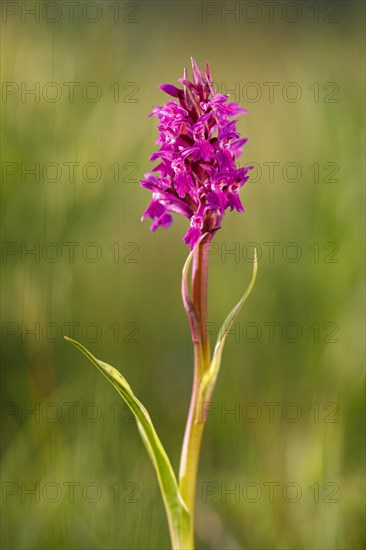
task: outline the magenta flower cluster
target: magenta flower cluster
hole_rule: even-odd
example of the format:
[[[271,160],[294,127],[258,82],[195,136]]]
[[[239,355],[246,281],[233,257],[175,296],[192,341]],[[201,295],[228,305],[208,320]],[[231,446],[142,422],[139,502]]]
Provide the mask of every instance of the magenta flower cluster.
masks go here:
[[[190,221],[190,227],[184,238],[184,242],[190,245],[191,251],[203,233],[218,229],[226,209],[244,211],[238,193],[247,180],[250,167],[238,168],[235,162],[240,155],[246,139],[241,139],[236,128],[237,120],[231,120],[238,115],[246,113],[237,103],[228,102],[229,97],[215,92],[208,63],[204,74],[192,58],[193,82],[189,81],[186,69],[183,76],[179,81],[183,86],[183,90],[167,83],[158,87],[174,98],[161,107],[155,107],[151,115],[159,118],[159,150],[150,157],[151,161],[159,160],[159,164],[141,180],[141,186],[152,191],[152,201],[141,218],[150,217],[153,221],[150,229],[154,231],[159,226],[166,228],[172,224],[172,213],[184,214]]]

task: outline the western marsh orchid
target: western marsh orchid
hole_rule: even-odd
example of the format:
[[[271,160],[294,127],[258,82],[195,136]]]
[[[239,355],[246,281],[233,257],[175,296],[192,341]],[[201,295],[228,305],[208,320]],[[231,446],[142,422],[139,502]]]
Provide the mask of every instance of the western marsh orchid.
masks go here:
[[[152,199],[141,219],[151,218],[153,222],[150,229],[154,231],[160,226],[167,228],[172,224],[172,214],[182,214],[189,219],[190,224],[183,241],[190,246],[190,252],[183,268],[182,279],[182,300],[189,320],[194,353],[193,387],[181,454],[179,476],[175,475],[172,466],[146,409],[135,395],[127,382],[119,371],[96,358],[78,342],[64,337],[82,351],[113,385],[135,415],[139,431],[156,471],[167,516],[173,550],[194,550],[194,506],[196,482],[202,436],[206,418],[204,412],[211,400],[220,367],[225,339],[241,308],[253,288],[257,272],[257,261],[255,256],[251,281],[243,296],[227,317],[220,330],[212,356],[207,330],[208,247],[227,210],[244,211],[239,196],[239,190],[248,179],[249,167],[239,168],[235,161],[241,154],[246,139],[242,139],[236,129],[236,116],[246,113],[239,105],[228,101],[228,96],[216,93],[208,64],[204,73],[192,59],[193,82],[189,80],[187,70],[179,81],[182,88],[165,83],[159,87],[172,98],[161,107],[154,107],[152,114],[158,118],[159,148],[149,159],[159,163],[141,180],[141,185],[152,192]],[[191,284],[189,286],[188,277],[192,262]]]

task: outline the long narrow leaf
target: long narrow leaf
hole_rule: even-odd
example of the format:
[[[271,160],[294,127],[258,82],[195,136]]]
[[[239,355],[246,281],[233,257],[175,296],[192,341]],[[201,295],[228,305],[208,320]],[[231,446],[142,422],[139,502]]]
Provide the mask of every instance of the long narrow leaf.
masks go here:
[[[258,270],[257,253],[255,248],[254,255],[252,277],[250,282],[242,297],[227,316],[220,329],[209,369],[205,373],[200,384],[200,388],[202,399],[207,401],[210,400],[219,372],[221,364],[223,350],[226,338],[243,305],[249,296],[254,286]]]
[[[134,394],[130,386],[120,372],[113,367],[97,359],[83,346],[78,342],[65,336],[65,339],[81,351],[98,369],[109,381],[115,388],[126,403],[136,418],[139,431],[156,471],[167,515],[172,541],[173,548],[182,548],[182,544],[186,539],[189,528],[190,516],[185,504],[181,496],[174,472],[169,459],[157,434],[149,414],[146,409]]]

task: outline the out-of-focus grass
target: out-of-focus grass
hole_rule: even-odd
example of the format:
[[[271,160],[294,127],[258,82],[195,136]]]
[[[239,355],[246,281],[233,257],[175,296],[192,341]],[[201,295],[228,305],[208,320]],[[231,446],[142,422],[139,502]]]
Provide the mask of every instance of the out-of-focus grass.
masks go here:
[[[138,183],[114,182],[110,165],[120,162],[122,179],[127,173],[126,163],[136,163],[139,178],[147,171],[156,136],[155,122],[146,118],[153,105],[165,101],[155,85],[176,81],[191,56],[211,62],[214,79],[232,88],[236,82],[276,82],[299,82],[303,96],[296,104],[283,101],[279,91],[273,104],[266,99],[246,105],[250,113],[239,122],[239,129],[250,138],[242,162],[278,162],[298,162],[304,171],[300,182],[285,182],[279,169],[272,184],[264,171],[260,181],[248,184],[241,194],[247,213],[228,215],[216,239],[219,252],[212,255],[210,279],[210,321],[218,324],[240,295],[252,268],[242,255],[247,243],[258,242],[263,252],[256,287],[240,318],[240,330],[248,329],[248,338],[229,337],[215,399],[205,435],[198,488],[198,539],[200,548],[342,549],[363,547],[362,384],[363,333],[362,240],[360,233],[363,171],[360,142],[362,127],[361,35],[362,5],[355,2],[341,9],[339,24],[287,23],[201,23],[199,3],[140,3],[139,24],[112,24],[107,17],[99,23],[22,24],[17,17],[3,25],[2,81],[32,84],[36,82],[99,82],[104,96],[96,103],[85,102],[77,91],[75,102],[20,101],[18,94],[2,104],[2,161],[31,164],[78,162],[75,181],[70,182],[64,165],[61,179],[54,183],[13,176],[3,183],[2,241],[41,248],[40,262],[16,252],[3,262],[3,323],[17,323],[18,333],[3,338],[2,536],[4,548],[169,548],[168,534],[155,476],[135,428],[115,393],[98,374],[60,338],[59,327],[67,334],[69,323],[77,323],[74,334],[98,356],[121,369],[151,413],[176,468],[191,385],[192,359],[189,332],[179,295],[180,273],[187,251],[181,240],[188,223],[177,218],[169,231],[152,234],[138,221],[149,200],[148,192],[139,189]],[[338,103],[313,102],[312,83],[336,82],[339,86]],[[113,102],[112,83],[138,83],[137,103]],[[314,182],[310,164],[338,163],[337,182]],[[102,166],[102,178],[95,183],[84,181],[80,168],[90,161]],[[289,241],[300,244],[303,257],[296,263],[285,262],[281,252]],[[289,343],[280,332],[289,321],[299,323],[303,334],[297,343]],[[99,262],[87,262],[81,253],[84,244],[96,241],[103,251]],[[241,490],[239,498],[219,492],[203,499],[207,482]],[[62,245],[62,258],[54,263],[41,256],[46,242]],[[286,502],[281,491],[288,482],[297,483],[303,492],[297,502]],[[299,422],[287,422],[282,415],[286,403],[296,402],[302,411]],[[256,503],[242,496],[247,483],[257,483],[263,493]],[[337,243],[337,263],[324,263],[323,244]],[[103,334],[95,343],[88,342],[94,333],[80,330],[89,323],[99,323]],[[256,403],[262,414],[257,423],[245,419],[248,403]],[[336,403],[338,423],[325,423],[326,403]],[[322,329],[327,322],[338,324],[337,343],[324,343],[333,326]],[[249,322],[259,325],[263,334],[252,344]],[[280,323],[273,342],[268,340],[268,322]],[[39,402],[40,418],[22,412],[22,406],[33,407]],[[113,261],[117,241],[122,258],[139,259],[134,263]],[[275,260],[269,262],[267,242],[277,242]],[[76,242],[75,261],[70,263],[66,243]],[[269,482],[279,483],[273,503],[268,499]],[[40,502],[25,491],[40,483]],[[269,421],[267,402],[276,402],[274,422]],[[23,333],[40,324],[41,339]],[[320,262],[314,262],[313,243],[320,244]],[[325,483],[337,484],[336,502],[325,502],[335,486]],[[320,326],[320,343],[314,343],[314,323]],[[314,502],[315,483],[320,483],[320,502]],[[114,341],[115,322],[121,326],[119,342]],[[239,246],[240,258],[223,253]],[[93,485],[101,488],[100,498],[94,503]],[[137,328],[136,343],[124,342]],[[68,483],[77,483],[73,502]],[[320,405],[319,422],[314,422],[316,403]],[[240,419],[224,411],[238,408]],[[55,422],[50,421],[62,409],[64,415]],[[102,418],[90,422],[97,409]],[[73,402],[76,415],[68,416]]]

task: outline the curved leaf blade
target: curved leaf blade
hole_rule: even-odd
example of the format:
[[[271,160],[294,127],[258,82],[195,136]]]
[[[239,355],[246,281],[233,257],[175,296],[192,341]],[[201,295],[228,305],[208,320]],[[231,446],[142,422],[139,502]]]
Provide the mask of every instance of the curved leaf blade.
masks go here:
[[[203,376],[201,381],[200,388],[202,399],[210,400],[212,394],[217,380],[221,364],[223,350],[227,335],[236,319],[240,311],[250,294],[255,284],[258,268],[257,252],[254,248],[254,255],[253,268],[251,280],[243,295],[239,301],[230,312],[221,326],[216,343],[210,366]]]
[[[99,360],[93,356],[93,354],[77,341],[65,336],[65,340],[69,342],[83,353],[111,383],[126,403],[136,418],[139,431],[155,469],[160,487],[167,515],[172,543],[174,549],[179,549],[184,548],[185,541],[188,537],[190,521],[190,515],[186,506],[181,496],[174,472],[167,454],[157,434],[149,414],[146,409],[133,392],[129,384],[119,371],[110,365]]]

